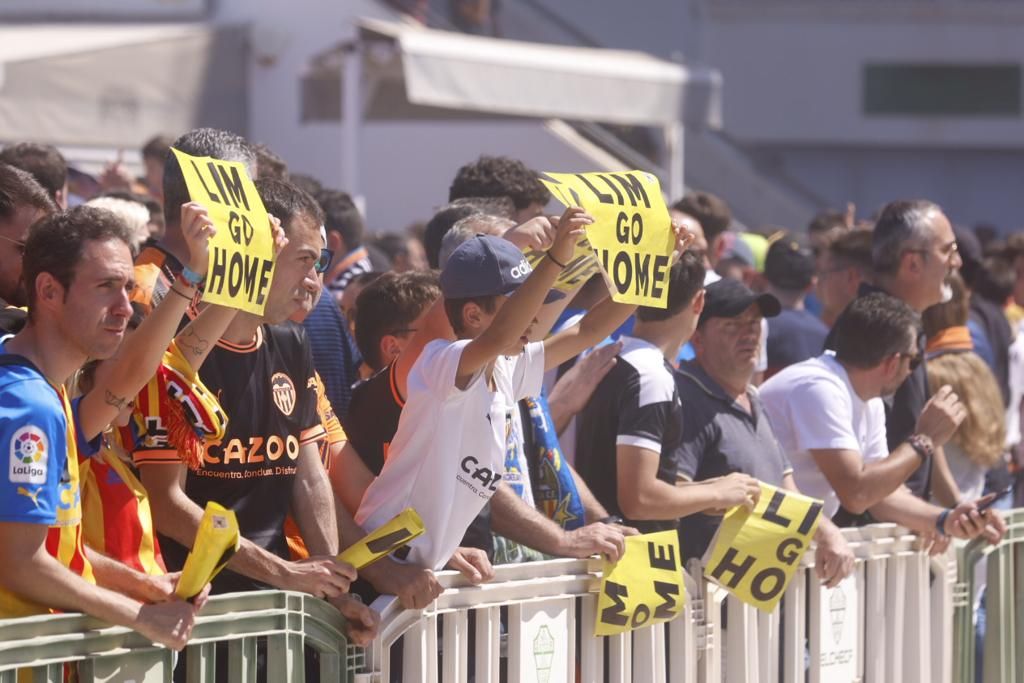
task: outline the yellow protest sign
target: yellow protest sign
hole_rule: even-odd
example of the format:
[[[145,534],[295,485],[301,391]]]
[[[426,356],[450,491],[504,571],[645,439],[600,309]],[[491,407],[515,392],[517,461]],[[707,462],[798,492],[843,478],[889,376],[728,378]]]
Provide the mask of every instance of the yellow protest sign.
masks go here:
[[[570,292],[574,291],[584,284],[599,268],[593,248],[585,237],[578,241],[572,258],[566,263],[566,267],[562,270],[555,281],[554,288],[563,292]],[[531,267],[535,267],[545,256],[547,252],[531,249],[525,252],[525,256]]]
[[[761,483],[761,496],[752,513],[742,506],[732,508],[726,515],[705,558],[704,573],[706,578],[724,587],[743,601],[764,611],[772,611],[781,598],[816,530],[822,512],[822,501]]]
[[[675,243],[670,217],[661,194],[660,186],[656,177],[643,171],[634,170],[622,172],[575,173],[545,173],[541,180],[557,200],[567,206],[580,206],[593,216],[595,223],[587,227],[586,236],[608,281],[612,298],[618,302],[662,308],[667,307],[667,287],[671,256]]]
[[[425,529],[421,517],[413,508],[406,508],[391,520],[338,555],[338,560],[352,565],[356,570],[360,570],[411,541],[424,533]]]
[[[239,529],[234,512],[210,500],[206,506],[192,549],[186,559],[176,590],[176,595],[183,599],[191,599],[201,592],[204,586],[211,581],[224,567],[238,549],[240,541]]]
[[[605,562],[599,591],[595,632],[596,636],[614,635],[638,628],[668,621],[676,617],[684,606],[685,596],[681,558],[676,530],[625,537],[625,552],[617,563]]]
[[[267,213],[244,164],[205,157],[195,157],[172,148],[183,174],[191,199],[205,206],[218,232],[210,241],[209,261],[202,300],[259,315],[263,314],[267,293],[274,273],[274,246]]]

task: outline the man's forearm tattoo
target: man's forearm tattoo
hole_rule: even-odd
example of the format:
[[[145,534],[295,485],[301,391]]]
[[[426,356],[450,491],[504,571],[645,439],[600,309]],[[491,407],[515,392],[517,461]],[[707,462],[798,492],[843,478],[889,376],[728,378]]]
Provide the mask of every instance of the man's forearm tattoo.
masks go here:
[[[129,399],[115,395],[115,394],[108,389],[105,392],[105,403],[119,410],[122,410],[130,404]]]
[[[209,341],[201,337],[194,330],[190,329],[185,332],[184,338],[178,342],[178,345],[196,355],[201,355],[205,353],[209,346]]]

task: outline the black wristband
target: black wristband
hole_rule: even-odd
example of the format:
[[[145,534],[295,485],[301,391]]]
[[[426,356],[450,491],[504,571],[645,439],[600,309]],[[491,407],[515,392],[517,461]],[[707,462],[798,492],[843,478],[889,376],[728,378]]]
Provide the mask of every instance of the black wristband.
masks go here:
[[[547,252],[547,258],[551,260],[554,264],[558,266],[564,270],[568,265],[561,263],[550,254],[550,252]]]

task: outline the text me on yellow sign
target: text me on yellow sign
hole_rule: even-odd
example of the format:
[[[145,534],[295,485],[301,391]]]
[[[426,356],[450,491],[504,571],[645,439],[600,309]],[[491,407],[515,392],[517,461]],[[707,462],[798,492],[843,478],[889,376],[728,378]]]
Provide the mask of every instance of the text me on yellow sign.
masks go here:
[[[780,600],[815,532],[821,516],[822,501],[761,483],[761,496],[752,513],[744,507],[733,508],[726,514],[704,563],[706,578],[724,587],[743,601],[764,611],[772,611]]]
[[[614,173],[545,173],[541,180],[559,201],[567,206],[582,206],[596,221],[586,229],[586,235],[608,280],[612,298],[617,302],[663,308],[667,306],[667,287],[671,256],[675,243],[670,217],[661,194],[660,186],[656,177],[643,171],[634,170]]]
[[[267,213],[244,164],[205,157],[195,157],[172,148],[180,167],[189,192],[190,199],[205,206],[218,231],[210,242],[209,262],[202,300],[262,316],[274,270],[273,240]]]
[[[595,636],[615,635],[630,630],[671,620],[677,616],[684,606],[685,595],[677,531],[672,530],[626,537],[624,554],[615,565],[606,561],[599,591]]]

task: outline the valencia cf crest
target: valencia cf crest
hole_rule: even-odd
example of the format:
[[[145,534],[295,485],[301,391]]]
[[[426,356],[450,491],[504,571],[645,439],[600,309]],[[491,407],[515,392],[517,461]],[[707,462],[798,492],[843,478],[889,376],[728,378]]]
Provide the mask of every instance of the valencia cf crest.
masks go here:
[[[284,373],[275,373],[271,379],[271,388],[273,400],[278,409],[286,416],[290,416],[294,410],[296,402],[296,393],[293,382],[289,376]]]

